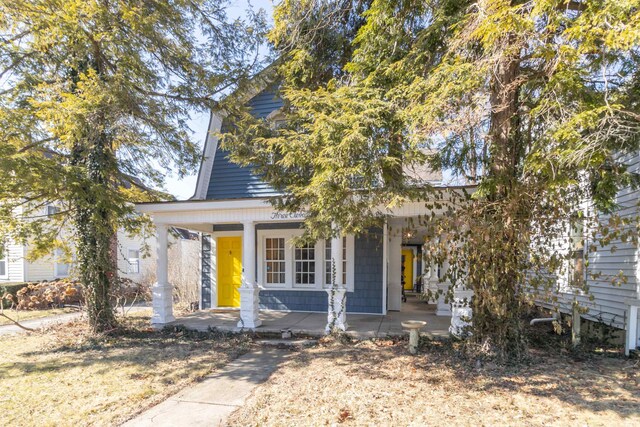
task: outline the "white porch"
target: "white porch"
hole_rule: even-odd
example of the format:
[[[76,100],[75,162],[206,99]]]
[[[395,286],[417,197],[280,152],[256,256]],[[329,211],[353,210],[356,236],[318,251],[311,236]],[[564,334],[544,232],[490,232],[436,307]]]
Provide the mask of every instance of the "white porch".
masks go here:
[[[410,294],[401,311],[391,311],[384,315],[348,314],[348,320],[349,328],[345,331],[348,335],[358,339],[395,337],[406,336],[407,332],[401,327],[401,322],[408,320],[420,320],[428,322],[421,332],[431,338],[444,338],[449,336],[450,317],[436,315],[436,306],[418,298],[415,294]],[[262,326],[254,330],[258,333],[269,334],[279,334],[285,330],[291,331],[294,336],[324,336],[327,319],[327,314],[321,313],[268,311],[260,311]],[[227,332],[240,332],[241,328],[237,326],[240,315],[239,310],[212,309],[199,311],[179,318],[168,325],[181,325],[192,330],[206,331],[212,328]]]
[[[301,222],[305,214],[285,214],[275,211],[264,198],[251,200],[195,201],[138,205],[138,210],[150,214],[156,226],[158,238],[157,281],[153,288],[153,312],[152,323],[156,326],[186,322],[196,328],[219,327],[229,330],[248,329],[266,331],[277,331],[305,326],[301,330],[325,332],[332,328],[375,336],[391,331],[401,332],[400,321],[405,320],[426,320],[440,333],[447,335],[453,326],[460,327],[460,316],[468,316],[470,311],[452,305],[443,295],[430,305],[423,302],[416,304],[417,299],[409,303],[402,303],[402,249],[408,245],[419,246],[424,236],[418,229],[407,235],[406,219],[424,214],[424,205],[420,203],[409,203],[390,214],[388,223],[380,230],[381,252],[379,260],[380,273],[377,279],[380,304],[379,312],[347,313],[347,302],[354,294],[344,281],[303,290],[324,294],[324,304],[330,308],[322,313],[292,313],[260,310],[260,292],[273,290],[264,284],[264,260],[257,254],[261,249],[256,243],[262,226]],[[217,237],[232,235],[242,239],[242,273],[239,310],[219,311],[203,311],[176,321],[173,312],[172,286],[168,280],[167,232],[170,225],[201,232],[214,242]],[[353,268],[343,257],[346,240],[336,238],[331,240],[330,254],[335,270],[335,278],[343,278],[343,268]],[[425,273],[424,287],[447,289],[448,284],[438,284],[437,268],[430,266],[419,273]],[[217,308],[215,286],[211,285],[211,308]],[[317,259],[317,264],[325,264],[325,259]],[[216,227],[228,231],[215,232]],[[302,291],[289,288],[284,291]],[[202,297],[200,303],[204,309]]]

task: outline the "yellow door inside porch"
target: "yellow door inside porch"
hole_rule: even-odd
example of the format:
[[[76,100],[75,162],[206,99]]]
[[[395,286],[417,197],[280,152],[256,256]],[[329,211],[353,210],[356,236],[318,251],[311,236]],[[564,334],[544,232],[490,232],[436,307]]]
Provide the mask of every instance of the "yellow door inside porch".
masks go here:
[[[402,269],[404,288],[406,290],[413,290],[413,265],[414,255],[413,250],[409,249],[402,249]]]
[[[242,268],[242,241],[241,237],[219,237],[217,240],[217,276],[218,306],[223,307],[240,307],[240,296],[238,288],[241,286]]]

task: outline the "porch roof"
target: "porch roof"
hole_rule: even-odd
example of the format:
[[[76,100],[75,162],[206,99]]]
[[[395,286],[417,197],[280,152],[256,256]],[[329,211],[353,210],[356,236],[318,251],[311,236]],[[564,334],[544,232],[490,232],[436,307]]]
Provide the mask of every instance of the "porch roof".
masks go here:
[[[262,222],[277,221],[299,221],[304,219],[304,212],[296,213],[286,213],[277,211],[269,202],[270,197],[257,197],[246,199],[196,200],[138,203],[135,208],[140,212],[152,215],[155,223],[181,226],[207,232],[196,225],[200,224],[229,223],[238,223],[246,221],[258,221]],[[411,217],[427,214],[426,201],[412,201],[392,209],[380,205],[379,209],[390,217]],[[473,190],[476,186],[449,186],[445,187],[436,187],[440,191],[449,191],[453,192],[467,190]]]

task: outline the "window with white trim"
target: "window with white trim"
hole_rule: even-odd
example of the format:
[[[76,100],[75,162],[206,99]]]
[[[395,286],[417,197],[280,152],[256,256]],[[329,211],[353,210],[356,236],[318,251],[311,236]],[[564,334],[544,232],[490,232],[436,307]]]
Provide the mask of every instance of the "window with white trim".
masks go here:
[[[6,253],[5,251],[0,249],[0,278],[7,279],[8,277],[8,262],[7,258]]]
[[[128,274],[140,274],[140,251],[137,249],[128,249],[127,257],[128,265]]]
[[[265,256],[264,263],[266,270],[266,283],[269,285],[284,285],[286,282],[286,274],[285,238],[273,238],[269,237],[265,239]]]
[[[325,252],[324,256],[325,270],[325,284],[331,284],[332,280],[332,273],[333,275],[332,269],[331,246],[331,240],[329,239],[325,241]]]
[[[348,272],[347,265],[347,240],[346,235],[344,238],[343,236],[342,249],[342,284],[346,285],[348,281],[347,278],[347,270]]]
[[[47,205],[45,208],[46,212],[45,212],[47,216],[52,216],[58,213],[59,212],[59,208],[53,205]]]
[[[70,264],[63,262],[65,255],[64,251],[61,249],[56,249],[54,252],[54,276],[59,278],[60,277],[68,277],[70,270]]]
[[[570,223],[570,241],[571,259],[569,267],[569,273],[568,282],[570,287],[577,288],[581,288],[586,280],[585,253],[584,249],[585,245],[585,232],[584,234],[585,218],[581,215],[577,215]]]
[[[293,239],[301,235],[302,230],[258,230],[258,282],[268,289],[320,290],[331,286],[331,244],[324,241],[297,246],[293,245]],[[350,292],[354,290],[354,236],[347,236],[343,241],[343,281]]]
[[[316,282],[316,259],[315,244],[306,244],[294,247],[294,265],[295,269],[294,284],[295,287],[304,287],[315,286]]]
[[[331,249],[331,239],[327,239],[325,242],[325,285],[331,285],[332,281],[332,272]],[[349,247],[347,237],[344,235],[342,245],[342,281],[341,283],[345,284],[349,281],[347,280],[348,274],[348,270],[347,255]]]

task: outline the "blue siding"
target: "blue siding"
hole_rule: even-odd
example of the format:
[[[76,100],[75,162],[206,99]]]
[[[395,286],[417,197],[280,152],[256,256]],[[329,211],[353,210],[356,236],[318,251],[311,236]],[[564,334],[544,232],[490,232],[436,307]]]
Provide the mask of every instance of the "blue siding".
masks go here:
[[[201,245],[202,256],[201,259],[201,301],[202,299],[201,307],[204,309],[208,309],[212,307],[211,300],[212,267],[211,266],[211,236],[207,234],[202,234]]]
[[[358,313],[381,313],[382,309],[382,294],[383,262],[382,249],[383,241],[381,229],[374,229],[367,234],[356,238],[354,252],[355,257],[354,276],[354,294],[347,294],[347,312]]]
[[[249,101],[247,105],[249,106],[254,116],[258,118],[265,118],[274,111],[282,107],[283,105],[283,101],[277,97],[275,88],[269,88],[261,92]]]
[[[382,313],[382,272],[383,268],[382,245],[382,231],[377,229],[364,236],[357,237],[355,241],[354,292],[347,293],[347,313]],[[308,311],[326,312],[328,308],[328,296],[326,291],[285,291],[263,290],[260,294],[260,308],[275,310]]]
[[[260,308],[264,309],[290,311],[307,311],[328,312],[328,294],[324,291],[280,291],[264,290],[260,292]],[[349,300],[350,293],[347,297]]]
[[[252,172],[251,168],[240,166],[231,162],[228,158],[228,153],[219,148],[216,150],[206,198],[211,200],[262,197],[278,195],[275,191]],[[272,112],[282,107],[283,103],[275,94],[274,88],[261,92],[248,102],[254,116],[260,118],[265,118]]]

